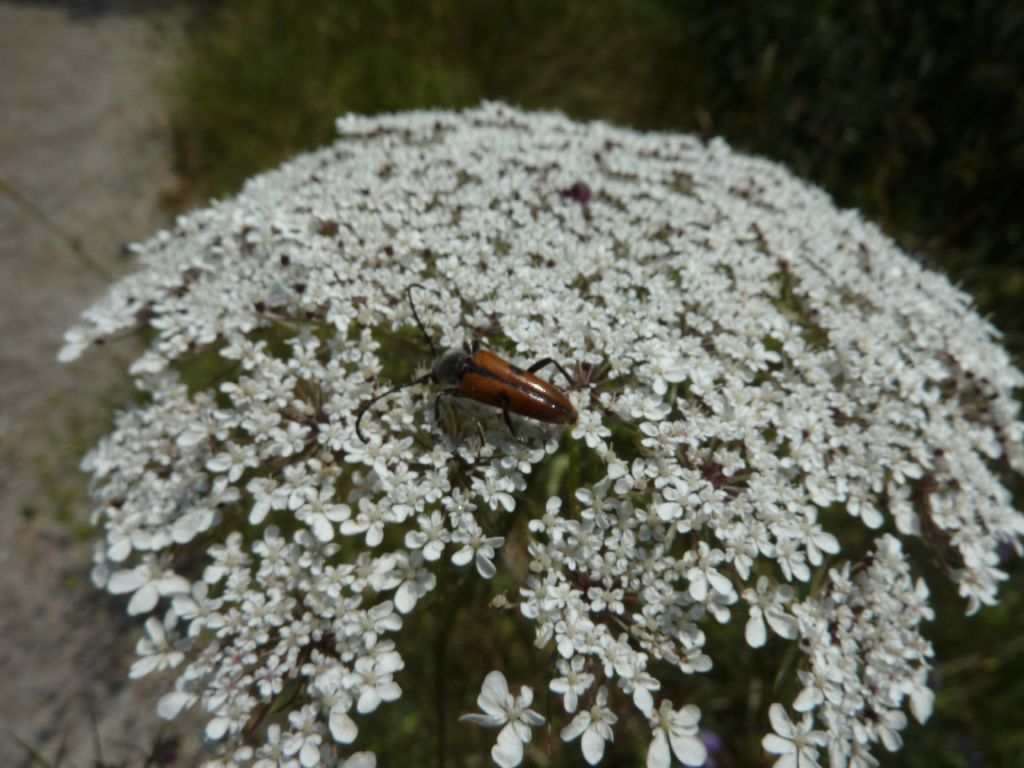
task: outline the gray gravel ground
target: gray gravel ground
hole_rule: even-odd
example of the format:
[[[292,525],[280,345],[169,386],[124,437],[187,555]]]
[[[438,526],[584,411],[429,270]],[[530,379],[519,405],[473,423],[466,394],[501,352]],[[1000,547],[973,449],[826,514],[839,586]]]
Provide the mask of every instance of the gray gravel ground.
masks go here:
[[[32,745],[53,765],[88,767],[101,758],[105,765],[142,766],[159,728],[153,709],[161,684],[126,685],[126,673],[138,628],[122,619],[123,604],[98,595],[87,582],[91,543],[77,532],[89,513],[77,464],[82,451],[104,431],[113,403],[123,402],[130,390],[122,373],[130,347],[96,349],[74,366],[60,366],[55,359],[63,332],[104,289],[110,275],[126,271],[131,264],[119,254],[124,243],[147,236],[167,220],[159,200],[172,186],[168,124],[162,108],[161,77],[173,58],[175,17],[138,10],[141,4],[0,2],[0,768],[32,765],[19,741]],[[189,747],[173,765],[191,764],[195,753]],[[63,763],[56,759],[61,741],[67,744]]]

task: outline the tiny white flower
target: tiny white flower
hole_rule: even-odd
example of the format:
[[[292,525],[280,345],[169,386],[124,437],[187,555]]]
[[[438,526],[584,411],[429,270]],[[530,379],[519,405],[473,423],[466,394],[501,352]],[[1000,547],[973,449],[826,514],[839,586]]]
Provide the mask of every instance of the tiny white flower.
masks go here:
[[[694,704],[686,705],[676,711],[670,701],[666,700],[661,703],[659,710],[650,717],[653,733],[653,739],[648,751],[647,768],[670,768],[672,754],[686,766],[703,766],[708,757],[707,749],[698,736],[698,727],[700,719],[700,710]]]
[[[252,768],[282,768],[287,762],[281,737],[281,725],[274,723],[268,726],[266,743],[257,748],[255,755],[256,759]]]
[[[288,506],[294,511],[297,519],[309,526],[318,540],[322,542],[330,541],[334,536],[334,523],[343,523],[351,517],[351,511],[348,505],[331,503],[336,489],[330,485],[324,485],[318,490],[311,488],[305,488],[304,493],[294,495]]]
[[[784,607],[793,599],[793,589],[788,585],[773,586],[771,580],[763,575],[758,577],[756,589],[745,589],[742,597],[750,603],[749,616],[745,631],[746,640],[751,647],[756,648],[762,647],[767,639],[765,620],[777,634],[786,639],[792,639],[797,636],[798,628],[797,620],[785,612]]]
[[[393,673],[404,668],[404,663],[398,653],[389,653],[379,657],[362,657],[356,660],[353,671],[345,676],[344,685],[358,695],[356,710],[361,714],[372,712],[383,702],[394,701],[401,695],[401,689],[393,679]]]
[[[434,511],[428,515],[417,515],[417,522],[420,530],[410,530],[405,537],[405,546],[410,549],[422,549],[423,558],[428,561],[435,561],[439,559],[450,536],[449,532],[444,524],[444,518],[440,511]]]
[[[168,637],[167,630],[173,628],[176,618],[172,611],[163,623],[155,617],[148,618],[145,625],[146,636],[140,639],[136,646],[136,654],[141,658],[132,664],[128,674],[131,679],[137,679],[155,671],[161,671],[178,666],[184,659],[182,648],[172,637]]]
[[[417,602],[434,589],[437,582],[437,577],[424,566],[424,554],[419,551],[413,551],[407,556],[403,556],[397,560],[396,570],[401,581],[395,592],[395,606],[401,614],[408,614],[413,610]]]
[[[474,561],[479,575],[486,579],[492,578],[497,571],[493,563],[497,548],[501,547],[504,542],[504,537],[487,537],[475,522],[469,521],[459,527],[452,535],[452,542],[464,545],[452,555],[452,561],[455,565],[462,566]]]
[[[598,449],[604,446],[604,441],[613,434],[603,423],[599,412],[585,410],[579,413],[577,424],[571,431],[572,437],[576,439],[583,439],[589,448]]]
[[[484,714],[469,714],[460,716],[459,720],[489,727],[501,727],[496,744],[491,751],[492,760],[503,768],[513,768],[521,763],[523,758],[523,746],[531,740],[531,729],[544,723],[544,718],[529,708],[533,699],[532,689],[526,686],[522,687],[518,696],[514,696],[510,693],[506,679],[500,671],[492,671],[485,678],[477,703]]]
[[[312,768],[320,763],[320,746],[323,741],[323,725],[317,718],[317,709],[310,704],[301,709],[290,713],[288,720],[292,730],[284,738],[282,743],[284,756],[297,756],[302,768]]]
[[[569,661],[560,658],[557,663],[558,669],[561,676],[551,680],[549,686],[552,691],[562,695],[565,710],[569,713],[575,712],[578,704],[579,697],[587,691],[594,681],[594,675],[584,671],[586,658],[582,656],[575,656]]]
[[[828,744],[828,738],[824,732],[813,730],[813,718],[806,714],[799,724],[792,723],[783,705],[775,703],[769,709],[770,720],[775,733],[764,736],[761,743],[766,751],[781,756],[774,762],[774,768],[818,768],[818,749]]]
[[[579,712],[567,727],[563,729],[560,735],[563,741],[571,741],[582,736],[581,743],[584,759],[591,765],[596,765],[603,758],[606,742],[614,741],[613,727],[618,720],[617,716],[607,707],[608,694],[607,689],[602,686],[598,690],[594,704],[588,709]]]
[[[109,591],[114,594],[133,593],[127,611],[131,615],[147,613],[155,608],[160,597],[189,593],[191,586],[190,582],[172,571],[161,567],[155,559],[149,558],[144,563],[131,570],[118,571],[111,575],[108,585]]]

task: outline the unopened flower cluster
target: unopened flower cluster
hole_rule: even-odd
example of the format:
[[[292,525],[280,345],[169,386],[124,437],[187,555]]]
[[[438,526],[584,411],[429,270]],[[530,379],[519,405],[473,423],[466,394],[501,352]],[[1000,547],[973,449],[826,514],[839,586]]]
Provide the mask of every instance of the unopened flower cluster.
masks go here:
[[[906,256],[874,228],[774,164],[682,135],[651,135],[488,104],[474,111],[341,119],[337,143],[252,180],[238,197],[196,211],[136,249],[142,270],[123,280],[68,333],[63,359],[141,326],[149,345],[131,367],[142,397],[88,457],[103,535],[93,570],[96,584],[129,597],[128,613],[147,618],[132,677],[173,668],[175,687],[159,703],[166,718],[198,706],[217,766],[373,765],[373,755],[359,751],[361,718],[402,696],[404,661],[394,642],[446,559],[487,581],[507,567],[507,515],[528,515],[528,568],[511,600],[534,629],[539,652],[557,655],[547,680],[558,711],[535,712],[533,691],[497,670],[483,678],[476,724],[500,728],[492,757],[502,767],[528,761],[532,729],[545,721],[590,764],[600,764],[623,712],[634,711],[650,724],[647,766],[701,765],[700,701],[687,700],[688,682],[717,665],[715,626],[739,622],[751,647],[796,643],[795,699],[774,702],[763,718],[765,759],[789,765],[871,766],[878,748],[897,750],[908,711],[923,722],[930,713],[927,587],[912,571],[903,543],[920,536],[937,552],[971,613],[997,600],[1001,548],[1020,547],[1024,523],[999,477],[1024,468],[1022,429],[1012,392],[1024,382],[966,296]],[[430,360],[407,293],[412,285],[416,313],[439,350],[477,341],[522,367],[547,356],[563,363],[571,381],[552,375],[580,413],[569,428],[513,417],[517,440],[499,411],[412,385],[372,405],[356,425],[361,406],[388,387],[427,372]],[[568,452],[588,479],[529,509],[522,498],[530,476]],[[218,363],[199,385],[179,373],[199,355]],[[296,693],[286,718],[266,715],[286,686]],[[834,534],[853,525],[872,543],[859,549]]]

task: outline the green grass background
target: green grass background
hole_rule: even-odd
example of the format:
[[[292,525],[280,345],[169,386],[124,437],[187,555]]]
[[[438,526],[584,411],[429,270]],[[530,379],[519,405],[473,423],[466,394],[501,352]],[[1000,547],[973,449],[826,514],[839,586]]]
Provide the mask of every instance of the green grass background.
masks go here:
[[[185,63],[174,73],[171,97],[182,208],[235,191],[246,177],[332,139],[334,117],[347,112],[371,113],[422,107],[463,107],[494,98],[527,108],[557,109],[579,119],[600,118],[631,127],[723,135],[736,148],[773,158],[826,188],[842,206],[860,208],[911,253],[963,285],[1004,333],[1018,363],[1024,355],[1024,5],[1001,0],[910,2],[659,0],[362,0],[223,0],[190,5]],[[928,726],[908,729],[905,749],[884,763],[911,766],[1024,766],[1024,596],[1019,559],[1001,605],[966,621],[956,594],[933,577],[939,620],[926,629],[936,644],[937,712]],[[745,765],[751,751],[746,746],[726,757],[722,765]],[[724,690],[721,695],[743,707],[744,690]],[[724,740],[749,743],[751,734],[722,733]],[[750,682],[736,674],[735,687]]]

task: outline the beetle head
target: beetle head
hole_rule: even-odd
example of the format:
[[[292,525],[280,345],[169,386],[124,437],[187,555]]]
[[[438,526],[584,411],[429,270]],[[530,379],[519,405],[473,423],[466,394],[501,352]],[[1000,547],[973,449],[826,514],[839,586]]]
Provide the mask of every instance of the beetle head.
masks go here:
[[[433,381],[437,384],[447,386],[453,386],[457,384],[470,360],[470,356],[460,350],[451,350],[444,353],[435,363],[431,374]]]

